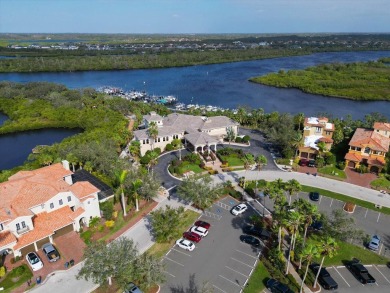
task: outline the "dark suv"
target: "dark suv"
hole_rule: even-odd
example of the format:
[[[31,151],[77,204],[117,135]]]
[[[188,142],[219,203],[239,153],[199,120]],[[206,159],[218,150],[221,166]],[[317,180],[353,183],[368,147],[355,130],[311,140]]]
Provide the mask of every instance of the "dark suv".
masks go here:
[[[316,167],[316,165],[315,160],[309,160],[307,166],[310,167]]]
[[[283,284],[278,281],[274,279],[269,279],[266,284],[267,288],[273,293],[294,293],[287,285]]]
[[[270,232],[264,229],[255,227],[253,226],[246,226],[243,228],[243,232],[246,234],[254,236],[259,238],[263,240],[268,240],[270,237]]]

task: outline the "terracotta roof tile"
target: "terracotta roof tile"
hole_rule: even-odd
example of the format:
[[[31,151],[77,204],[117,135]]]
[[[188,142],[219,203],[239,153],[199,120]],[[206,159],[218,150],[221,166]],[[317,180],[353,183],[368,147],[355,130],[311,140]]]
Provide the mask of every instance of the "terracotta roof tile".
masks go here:
[[[70,186],[69,190],[72,191],[73,194],[80,199],[87,196],[100,191],[99,190],[99,189],[94,186],[90,183],[85,181],[79,181],[81,182],[77,182],[71,186]]]
[[[325,137],[321,137],[319,140],[319,141],[327,143],[333,143],[333,139]]]
[[[12,233],[8,231],[3,231],[5,232],[0,232],[0,250],[4,247],[14,242],[16,242],[16,238],[15,237]]]
[[[362,156],[360,154],[354,153],[347,153],[344,158],[344,159],[355,162],[360,162],[362,160]]]
[[[383,136],[376,132],[370,129],[361,128],[357,128],[353,136],[350,141],[349,145],[352,146],[363,148],[365,146],[367,146],[374,150],[378,151],[387,152],[389,151],[390,138]]]
[[[376,122],[375,121],[373,128],[376,129],[387,131],[390,131],[390,123]]]

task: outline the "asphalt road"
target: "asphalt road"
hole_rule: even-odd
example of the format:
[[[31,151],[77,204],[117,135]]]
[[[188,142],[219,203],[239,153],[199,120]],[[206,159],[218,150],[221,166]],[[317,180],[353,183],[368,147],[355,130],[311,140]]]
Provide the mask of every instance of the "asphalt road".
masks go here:
[[[231,207],[235,205],[237,201],[227,198],[214,205],[213,205],[209,211],[202,215],[201,219],[207,221],[212,225],[209,231],[209,235],[196,244],[196,248],[191,252],[186,251],[175,245],[167,254],[164,259],[167,281],[161,288],[161,292],[201,292],[202,288],[208,288],[215,292],[238,293],[246,283],[257,262],[261,249],[253,247],[240,241],[239,237],[243,234],[242,229],[250,215],[254,214],[254,211],[250,208],[243,214],[239,216],[233,216],[230,212]]]

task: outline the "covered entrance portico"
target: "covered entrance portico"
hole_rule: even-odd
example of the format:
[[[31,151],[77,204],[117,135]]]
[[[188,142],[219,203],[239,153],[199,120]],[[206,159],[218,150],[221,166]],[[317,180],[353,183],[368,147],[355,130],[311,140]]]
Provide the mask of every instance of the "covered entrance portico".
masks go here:
[[[195,153],[201,153],[208,152],[209,154],[210,150],[211,150],[215,152],[217,151],[217,143],[220,141],[216,138],[211,136],[206,133],[201,132],[197,132],[195,133],[187,134],[184,136],[185,142],[185,146],[191,150]]]

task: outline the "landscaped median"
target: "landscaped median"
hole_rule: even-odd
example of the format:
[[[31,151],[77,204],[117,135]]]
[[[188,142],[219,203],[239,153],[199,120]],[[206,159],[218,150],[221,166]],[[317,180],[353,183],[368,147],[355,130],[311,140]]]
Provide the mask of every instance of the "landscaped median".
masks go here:
[[[260,260],[248,281],[246,286],[243,291],[245,293],[258,293],[262,292],[265,288],[266,281],[271,277],[268,271],[264,265]]]
[[[353,203],[359,206],[378,211],[378,209],[374,203],[369,202],[351,197],[346,195],[318,188],[304,185],[302,185],[302,191],[307,192],[319,192],[321,195],[339,200],[344,202],[348,202]],[[384,214],[390,215],[390,208],[386,207],[381,207],[379,211]]]

